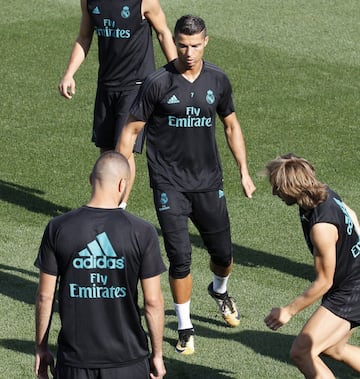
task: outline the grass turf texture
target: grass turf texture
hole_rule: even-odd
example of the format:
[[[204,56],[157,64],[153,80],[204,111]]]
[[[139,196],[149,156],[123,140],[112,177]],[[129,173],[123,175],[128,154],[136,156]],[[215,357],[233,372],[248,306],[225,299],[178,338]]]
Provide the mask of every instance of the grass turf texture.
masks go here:
[[[196,352],[194,356],[182,357],[174,353],[177,326],[166,274],[163,278],[166,312],[164,352],[169,378],[302,378],[289,361],[288,352],[294,337],[314,308],[306,310],[277,332],[267,330],[262,320],[272,306],[283,305],[308,286],[313,277],[312,261],[302,237],[296,209],[287,207],[272,196],[268,182],[259,174],[267,161],[279,154],[292,151],[304,156],[315,164],[320,178],[340,193],[345,201],[360,214],[358,173],[359,151],[357,145],[359,130],[359,58],[358,37],[360,30],[357,1],[229,1],[180,1],[162,0],[171,29],[179,16],[190,12],[202,16],[207,23],[210,39],[205,58],[223,68],[231,78],[237,111],[246,139],[250,170],[258,190],[251,202],[242,196],[236,167],[226,145],[221,127],[218,128],[218,140],[223,160],[226,192],[232,224],[235,264],[229,287],[230,293],[237,299],[242,315],[241,326],[235,329],[226,328],[206,289],[211,277],[208,267],[208,258],[195,228],[190,225],[193,250],[194,293],[192,300],[192,316],[196,332]],[[64,69],[77,32],[80,17],[78,1],[62,0],[52,2],[40,0],[34,3],[0,1],[3,17],[0,26],[2,41],[0,48],[1,102],[0,219],[0,319],[2,332],[0,339],[0,378],[33,378],[34,299],[37,282],[37,272],[33,265],[44,227],[51,217],[85,203],[89,195],[88,174],[99,152],[90,142],[90,135],[97,68],[96,43],[77,75],[77,93],[71,102],[59,97],[56,87]],[[128,209],[158,226],[152,203],[144,157],[137,157],[138,176]],[[343,365],[328,361],[338,379],[358,377]],[[55,314],[49,343],[55,348],[59,322]],[[358,330],[351,341],[360,345],[360,336]],[[158,66],[164,62],[156,45]]]

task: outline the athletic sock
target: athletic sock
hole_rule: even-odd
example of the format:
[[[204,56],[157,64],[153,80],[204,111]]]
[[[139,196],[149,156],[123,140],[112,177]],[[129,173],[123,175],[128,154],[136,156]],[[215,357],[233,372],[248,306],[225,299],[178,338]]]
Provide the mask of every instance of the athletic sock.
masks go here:
[[[221,277],[214,274],[213,281],[213,291],[215,291],[217,293],[222,294],[226,292],[227,290],[227,285],[229,277],[229,275],[225,277]]]
[[[182,304],[178,304],[174,303],[174,307],[176,314],[178,322],[178,330],[190,329],[194,327],[193,326],[190,317],[190,300],[187,302]]]

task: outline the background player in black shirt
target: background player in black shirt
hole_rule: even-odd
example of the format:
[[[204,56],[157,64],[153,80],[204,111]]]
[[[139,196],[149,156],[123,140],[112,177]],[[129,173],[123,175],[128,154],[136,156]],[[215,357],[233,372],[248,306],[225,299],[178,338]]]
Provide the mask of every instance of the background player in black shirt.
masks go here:
[[[172,35],[167,25],[166,18],[158,0],[129,0],[125,2],[121,1],[95,0],[81,0],[82,15],[79,34],[74,44],[67,67],[59,85],[60,94],[70,100],[75,92],[75,84],[74,75],[85,58],[90,48],[94,31],[98,36],[98,55],[99,59],[98,84],[94,112],[93,141],[101,152],[114,149],[121,130],[126,121],[129,109],[135,97],[142,82],[148,74],[155,70],[155,63],[152,39],[152,27],[156,31],[161,47],[168,61],[176,58],[176,50],[172,39]],[[135,176],[135,163],[133,154],[129,161],[132,169],[128,189],[121,206],[125,207]],[[142,134],[134,147],[134,152],[141,152],[143,140]]]
[[[273,308],[265,320],[266,325],[275,331],[289,321],[293,316],[322,298],[321,304],[307,322],[293,344],[291,350],[291,357],[296,365],[306,378],[336,378],[320,357],[321,353],[343,362],[360,373],[360,348],[349,344],[348,340],[353,332],[353,328],[360,325],[360,252],[359,223],[355,212],[348,207],[335,192],[316,179],[314,167],[306,160],[293,154],[286,154],[268,163],[267,171],[274,193],[288,205],[299,204],[300,217],[306,241],[314,259],[316,278],[308,289],[284,307]]]
[[[97,161],[91,174],[92,194],[88,204],[51,220],[46,228],[35,264],[41,270],[36,300],[36,346],[35,373],[41,379],[48,379],[48,367],[54,372],[54,360],[48,346],[48,339],[51,323],[56,285],[59,280],[58,298],[61,327],[58,338],[58,347],[55,378],[62,379],[128,378],[135,379],[162,378],[165,374],[162,352],[164,317],[164,305],[160,282],[160,274],[166,270],[161,257],[158,238],[155,227],[117,207],[124,195],[130,171],[127,159],[117,152],[105,152]],[[139,281],[143,292],[145,316],[151,343],[150,362],[147,337],[142,327],[138,301],[138,285]]]
[[[208,287],[208,292],[216,301],[227,324],[235,328],[240,322],[240,316],[234,300],[227,294],[227,284],[233,264],[233,257],[229,218],[223,188],[223,177],[219,154],[216,142],[215,119],[218,114],[223,123],[227,141],[238,166],[245,195],[250,198],[256,190],[248,171],[244,139],[234,108],[231,85],[225,73],[216,66],[203,60],[204,50],[208,42],[208,38],[204,21],[199,17],[188,15],[180,18],[176,23],[174,35],[178,58],[149,76],[145,81],[130,111],[129,122],[123,129],[117,148],[125,156],[130,157],[134,140],[147,122],[147,157],[149,170],[150,184],[153,189],[155,207],[163,235],[167,254],[170,263],[169,272],[169,279],[178,321],[179,338],[175,350],[182,354],[192,354],[194,350],[193,325],[190,318],[190,299],[192,290],[191,261],[191,244],[189,239],[188,224],[189,217],[199,231],[210,256],[210,267],[213,274],[213,280]]]

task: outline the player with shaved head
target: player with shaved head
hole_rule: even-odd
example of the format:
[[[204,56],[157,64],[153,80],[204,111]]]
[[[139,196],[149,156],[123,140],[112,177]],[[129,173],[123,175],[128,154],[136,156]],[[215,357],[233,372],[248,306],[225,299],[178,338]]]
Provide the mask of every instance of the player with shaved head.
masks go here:
[[[162,346],[164,322],[164,306],[159,275],[166,270],[161,257],[156,230],[152,225],[119,208],[130,174],[128,160],[117,152],[106,152],[99,157],[91,173],[92,194],[88,204],[51,220],[46,228],[35,264],[41,270],[36,300],[36,341],[35,374],[41,379],[47,379],[49,369],[57,379],[131,378],[135,379],[162,378],[166,372],[162,355]],[[61,329],[58,338],[58,348],[56,368],[48,344],[57,281],[58,285],[58,298]],[[140,281],[143,294],[145,315],[151,344],[150,354],[147,337],[142,326],[138,302],[138,285]]]

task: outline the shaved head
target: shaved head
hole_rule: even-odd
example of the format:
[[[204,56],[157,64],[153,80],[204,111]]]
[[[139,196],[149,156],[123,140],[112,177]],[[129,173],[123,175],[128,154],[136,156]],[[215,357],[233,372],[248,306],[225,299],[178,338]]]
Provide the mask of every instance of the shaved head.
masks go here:
[[[98,185],[103,186],[110,184],[117,184],[120,179],[128,180],[130,176],[130,169],[128,161],[122,154],[113,151],[109,151],[102,154],[98,159],[95,164],[91,174],[92,185],[94,186]]]

